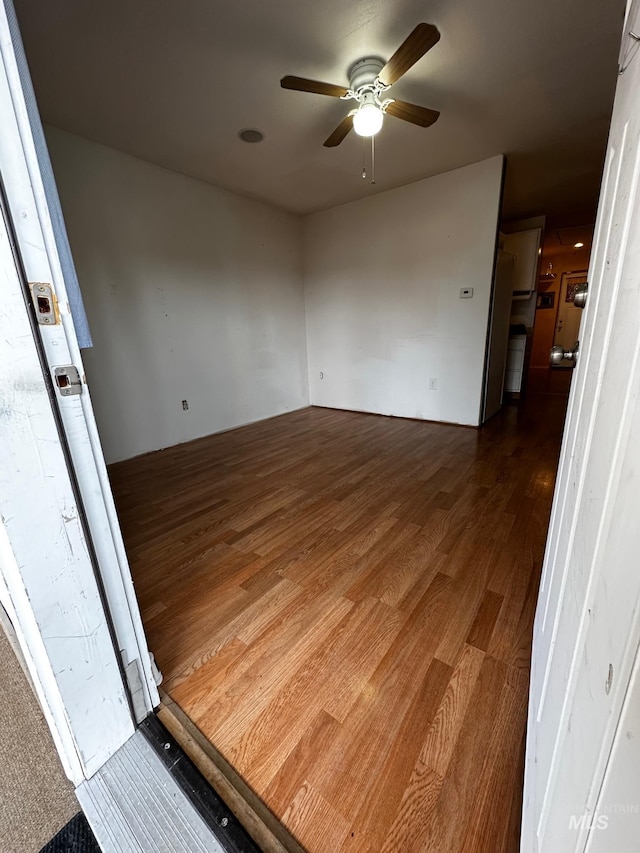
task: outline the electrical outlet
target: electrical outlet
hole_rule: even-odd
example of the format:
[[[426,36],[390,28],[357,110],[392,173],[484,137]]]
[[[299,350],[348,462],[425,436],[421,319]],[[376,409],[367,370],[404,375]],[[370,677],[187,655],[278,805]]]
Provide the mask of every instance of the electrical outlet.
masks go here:
[[[437,378],[430,378],[429,381],[429,390],[437,390]]]
[[[324,378],[324,374],[323,371],[320,371],[320,379],[322,380]]]
[[[182,400],[182,407],[184,411],[187,411],[189,407],[188,402],[187,400]]]

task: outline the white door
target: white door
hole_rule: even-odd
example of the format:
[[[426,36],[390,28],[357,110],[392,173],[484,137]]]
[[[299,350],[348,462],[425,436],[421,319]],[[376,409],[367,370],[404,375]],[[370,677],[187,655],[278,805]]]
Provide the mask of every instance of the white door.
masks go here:
[[[0,210],[0,434],[0,573],[2,577],[2,599],[12,620],[42,706],[68,776],[76,783],[95,772],[134,732],[119,664],[94,572],[81,511],[70,476],[39,355],[25,307],[22,271],[13,250],[5,205]]]
[[[481,422],[485,422],[500,410],[502,404],[509,335],[510,316],[512,301],[515,261],[515,256],[502,250],[498,250],[491,302],[488,342],[488,350],[485,383],[484,404]]]
[[[580,354],[572,386],[535,623],[526,757],[522,844],[522,853],[571,853],[582,850],[603,832],[599,848],[622,853],[638,850],[637,818],[632,812],[618,817],[631,821],[619,830],[614,846],[606,841],[610,815],[621,804],[605,802],[607,788],[601,788],[605,772],[619,751],[611,753],[640,637],[640,203],[638,192],[640,169],[640,53],[629,33],[639,25],[636,1],[625,25],[622,51],[626,68],[619,78],[604,171],[589,277],[589,295],[580,330]],[[640,804],[640,767],[636,767],[630,798]]]
[[[0,170],[5,198],[4,220],[14,245],[17,264],[6,281],[3,306],[12,330],[19,323],[27,330],[50,379],[54,380],[56,366],[75,366],[81,379],[80,394],[68,396],[50,380],[54,401],[52,416],[68,468],[66,476],[75,495],[81,520],[90,572],[97,572],[97,594],[107,600],[108,632],[99,636],[112,646],[127,679],[135,717],[139,721],[158,704],[158,694],[101,449],[71,311],[67,282],[74,275],[57,195],[12,4],[6,0],[0,6]],[[22,295],[16,289],[16,280],[45,285],[43,308],[51,308],[50,322],[36,326],[33,335]],[[4,400],[19,406],[29,388],[12,386],[12,348],[7,349],[3,359],[3,378],[8,383]],[[35,561],[40,519],[36,480],[33,484],[31,525],[26,534],[33,540],[32,557]],[[70,575],[72,582],[65,605],[82,613],[82,601],[73,599],[82,589]],[[6,458],[4,488],[10,492],[17,459]],[[6,544],[8,553],[19,539],[18,520],[13,518],[14,527]],[[53,598],[50,605],[52,625],[56,620],[56,604]],[[5,575],[8,562],[2,561],[0,534],[0,569]],[[37,390],[48,400],[47,381]],[[61,580],[56,593],[63,592],[65,585]],[[45,616],[39,630],[47,632]],[[38,317],[37,303],[31,318]],[[84,765],[94,769],[96,761]],[[59,533],[64,540],[65,525]],[[26,648],[27,658],[33,650]],[[47,581],[42,577],[43,591]]]

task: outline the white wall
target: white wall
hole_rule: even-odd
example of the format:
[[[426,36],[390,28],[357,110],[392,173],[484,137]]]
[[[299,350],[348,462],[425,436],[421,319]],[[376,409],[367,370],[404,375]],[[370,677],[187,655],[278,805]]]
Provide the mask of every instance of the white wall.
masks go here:
[[[479,420],[486,333],[503,160],[501,156],[302,219],[49,127],[47,137],[95,347],[83,353],[106,460],[115,461],[309,405],[317,405],[476,425]],[[459,299],[460,287],[474,287],[473,299]],[[437,390],[429,390],[429,378],[437,379]]]
[[[301,275],[301,226],[299,218],[49,127],[47,138],[95,347],[84,351],[85,365],[107,462],[121,459],[308,405],[303,285]],[[183,411],[181,400],[188,399],[189,411]]]
[[[499,207],[503,157],[497,157],[307,217],[304,232],[308,349],[311,404],[475,425],[479,422],[487,324]],[[473,299],[459,299],[461,287],[474,287]],[[437,390],[429,390],[429,378],[437,378]]]

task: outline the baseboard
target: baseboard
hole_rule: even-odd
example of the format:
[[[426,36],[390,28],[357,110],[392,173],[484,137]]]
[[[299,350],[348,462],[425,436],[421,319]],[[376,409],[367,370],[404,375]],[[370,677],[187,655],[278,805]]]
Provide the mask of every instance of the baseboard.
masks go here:
[[[120,458],[107,462],[107,467],[109,468],[137,459],[175,447],[191,444],[208,439],[214,435],[219,435],[256,424],[282,417],[297,412],[313,407],[310,403],[305,403],[304,405],[289,409],[285,411],[248,421],[243,422],[209,433],[172,444],[135,453],[131,456]]]
[[[478,430],[481,424],[470,424],[451,421],[422,418],[401,415],[387,414],[379,412],[325,405],[315,403],[311,403],[307,408],[323,409],[329,411],[339,411],[357,414],[363,414],[377,417],[392,418],[399,420],[406,420],[414,422],[464,428]]]

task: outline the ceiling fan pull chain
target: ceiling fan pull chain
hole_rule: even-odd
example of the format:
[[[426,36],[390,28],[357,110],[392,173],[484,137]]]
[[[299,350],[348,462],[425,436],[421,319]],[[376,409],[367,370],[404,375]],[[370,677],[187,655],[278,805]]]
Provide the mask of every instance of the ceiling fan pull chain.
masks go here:
[[[362,179],[366,179],[367,175],[366,170],[366,138],[362,136]]]
[[[371,184],[376,184],[375,177],[375,136],[371,136]]]

